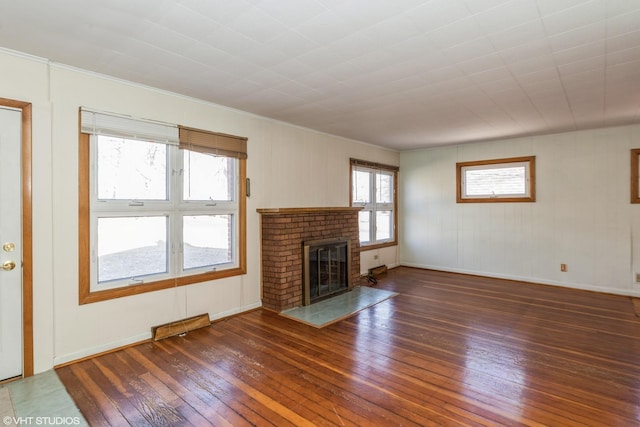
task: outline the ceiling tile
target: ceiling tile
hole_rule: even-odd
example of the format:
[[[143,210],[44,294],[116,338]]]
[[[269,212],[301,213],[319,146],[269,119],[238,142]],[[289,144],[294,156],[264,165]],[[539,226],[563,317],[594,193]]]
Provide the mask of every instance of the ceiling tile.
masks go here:
[[[333,7],[332,11],[337,14],[345,17],[350,26],[357,31],[371,26],[402,13],[406,12],[423,3],[425,0],[405,0],[383,1],[357,0],[350,0],[338,4]]]
[[[267,1],[262,1],[256,4],[257,7],[278,21],[289,27],[295,26],[305,22],[313,18],[317,15],[326,11],[326,6],[315,0],[269,0]]]
[[[640,45],[635,47],[623,50],[620,50],[608,53],[606,57],[606,62],[607,66],[614,66],[630,62],[633,62],[640,58]]]
[[[292,27],[298,32],[308,39],[320,45],[331,43],[353,33],[353,30],[345,18],[337,15],[330,10],[322,13],[300,24]]]
[[[577,5],[553,14],[547,15],[542,17],[546,32],[550,36],[552,36],[570,31],[602,21],[606,18],[606,5],[605,0],[592,0],[588,1],[580,2]]]
[[[304,63],[295,58],[282,62],[274,65],[270,69],[275,72],[292,79],[297,79],[302,76],[311,74],[317,70],[311,66]]]
[[[317,42],[313,42],[304,36],[293,30],[289,30],[272,39],[261,44],[261,48],[267,51],[275,51],[283,54],[290,58],[304,54],[321,46]]]
[[[602,56],[605,54],[606,48],[606,40],[598,40],[594,42],[559,51],[553,53],[554,61],[560,66],[593,57]]]
[[[458,63],[456,65],[465,75],[473,75],[477,73],[481,73],[487,71],[497,68],[505,68],[504,63],[498,51],[490,54],[484,55],[470,60],[466,60]]]
[[[494,8],[503,4],[511,0],[464,0],[465,4],[470,11],[475,14],[481,12]]]
[[[214,31],[213,33],[203,39],[203,41],[211,46],[229,53],[233,55],[237,55],[244,51],[248,51],[260,47],[260,43],[226,26],[222,26]]]
[[[552,51],[556,52],[592,43],[598,40],[605,40],[607,37],[607,31],[606,24],[603,20],[595,23],[587,25],[562,33],[552,36],[547,39]]]
[[[491,41],[497,50],[503,50],[513,48],[539,40],[544,39],[545,35],[545,31],[541,21],[538,19],[534,19],[528,22],[503,30],[498,30],[487,34],[487,38]]]
[[[412,37],[388,47],[384,48],[384,51],[389,53],[389,59],[394,62],[399,61],[404,61],[410,58],[410,59],[423,60],[424,63],[433,64],[441,64],[448,59],[442,54],[440,50],[432,46],[429,37],[424,35]]]
[[[327,45],[325,49],[330,50],[335,61],[351,60],[359,57],[378,49],[374,42],[371,41],[360,33],[355,33]]]
[[[541,16],[544,16],[557,13],[571,8],[585,2],[585,0],[536,0],[537,6],[539,10]]]
[[[495,7],[474,15],[474,19],[485,34],[493,33],[501,30],[505,28],[516,27],[535,19],[539,19],[538,10],[535,3],[529,0],[514,0],[500,4]]]
[[[477,58],[482,58],[497,53],[492,43],[486,37],[480,37],[454,46],[443,50],[443,54],[448,58],[451,63],[458,63]]]
[[[521,72],[517,74],[514,74],[514,77],[522,87],[528,87],[528,85],[549,81],[558,81],[559,76],[557,68],[554,66],[549,67],[537,69],[526,72]]]
[[[264,42],[272,39],[286,32],[289,28],[263,11],[257,8],[250,8],[234,19],[228,22],[227,26],[233,30],[244,35],[244,36],[259,42]]]
[[[200,40],[213,32],[222,25],[218,22],[206,16],[191,9],[180,3],[175,3],[161,16],[157,17],[154,21],[158,25],[172,31],[177,32],[195,41]],[[139,15],[133,15],[132,17],[139,21]]]
[[[471,16],[471,12],[461,0],[434,0],[426,2],[405,14],[414,24],[418,29],[424,33],[429,33],[437,29],[445,26],[464,18]]]
[[[480,85],[481,85],[487,82],[500,81],[511,79],[514,78],[512,74],[506,66],[501,66],[503,67],[498,67],[481,72],[470,75],[469,78],[473,81]]]
[[[445,49],[480,37],[482,33],[476,21],[471,17],[467,17],[445,26],[439,28],[429,33],[428,36],[432,46],[438,49]]]
[[[620,0],[610,0],[606,2],[607,17],[612,18],[620,15],[631,14],[636,14],[640,9],[640,2],[636,1]]]
[[[521,75],[548,69],[555,69],[556,65],[552,55],[540,55],[542,56],[533,57],[525,60],[514,62],[509,62],[508,68],[515,75]]]
[[[223,63],[233,59],[233,55],[205,43],[198,42],[196,43],[192,43],[181,52],[186,57],[190,58],[194,61],[204,64],[211,68],[215,67],[215,64]],[[221,69],[219,71],[227,73],[226,71]]]
[[[561,76],[565,77],[577,73],[581,73],[586,71],[595,70],[604,70],[606,63],[606,59],[604,55],[601,56],[589,57],[585,59],[573,62],[558,66],[558,70]]]
[[[640,11],[636,11],[629,13],[616,16],[608,19],[606,23],[607,31],[607,37],[613,37],[625,34],[631,32],[636,32],[640,27]]]
[[[163,50],[174,52],[182,52],[192,45],[195,41],[191,38],[164,27],[157,24],[152,24],[143,34],[139,34],[136,38],[140,41],[147,43],[148,45],[155,46]]]
[[[221,24],[225,24],[243,14],[252,5],[242,0],[235,0],[231,3],[226,0],[181,0],[180,3],[187,8]],[[133,1],[125,0],[118,0],[118,3],[125,4],[127,8],[136,7],[141,9],[134,14],[137,16],[144,16],[157,14],[166,9],[162,5],[152,1],[144,0]],[[161,0],[165,3],[173,4],[176,1],[170,0]]]
[[[640,44],[640,30],[630,32],[620,35],[608,38],[606,41],[606,48],[608,52],[619,50],[623,50],[627,49],[632,48]]]
[[[411,21],[406,15],[395,16],[378,23],[359,32],[363,36],[372,41],[377,47],[382,48],[400,43],[413,37],[419,36],[422,32]]]
[[[552,52],[547,39],[539,39],[529,43],[523,44],[513,48],[505,49],[499,51],[500,56],[505,63],[515,63],[547,55]]]

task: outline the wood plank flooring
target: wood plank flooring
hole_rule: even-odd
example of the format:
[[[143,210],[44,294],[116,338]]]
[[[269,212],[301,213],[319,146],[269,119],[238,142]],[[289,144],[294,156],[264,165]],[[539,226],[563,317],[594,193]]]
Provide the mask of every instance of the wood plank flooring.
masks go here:
[[[180,425],[257,426],[427,426],[431,425],[621,426],[640,425],[640,325],[631,298],[516,282],[401,267],[390,271],[376,286],[401,294],[324,329],[316,329],[264,310],[251,311],[179,337],[144,344],[57,369],[58,374],[90,425],[176,426]]]

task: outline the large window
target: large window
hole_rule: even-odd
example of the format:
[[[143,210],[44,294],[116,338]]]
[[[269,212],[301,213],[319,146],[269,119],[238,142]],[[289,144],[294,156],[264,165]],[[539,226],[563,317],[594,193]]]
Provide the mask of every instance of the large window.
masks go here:
[[[482,202],[535,202],[535,156],[525,157],[489,160],[457,163],[457,203]]]
[[[360,244],[371,248],[391,245],[395,245],[397,241],[397,223],[396,214],[397,198],[396,185],[398,168],[394,166],[382,165],[355,159],[351,159],[351,206],[363,208],[359,213],[359,228]]]
[[[80,158],[80,303],[86,303],[245,273],[245,220],[244,183],[246,156],[246,139],[157,123],[142,121],[83,109],[81,113]]]

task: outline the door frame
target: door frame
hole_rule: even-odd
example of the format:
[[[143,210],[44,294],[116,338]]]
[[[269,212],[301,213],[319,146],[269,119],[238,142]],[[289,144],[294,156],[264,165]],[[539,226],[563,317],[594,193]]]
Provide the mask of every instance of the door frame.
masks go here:
[[[33,267],[32,260],[33,256],[32,235],[32,103],[3,98],[0,98],[0,105],[21,110],[21,161],[22,223],[22,314],[23,368],[22,377],[28,377],[34,375],[33,324]]]

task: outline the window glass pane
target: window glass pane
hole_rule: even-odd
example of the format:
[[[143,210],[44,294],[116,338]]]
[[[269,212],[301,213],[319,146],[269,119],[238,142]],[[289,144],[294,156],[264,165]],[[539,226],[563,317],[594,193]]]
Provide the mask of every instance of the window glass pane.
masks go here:
[[[354,170],[352,180],[353,184],[352,195],[353,203],[371,203],[371,174],[372,173],[358,170]]]
[[[98,252],[98,283],[167,272],[167,216],[155,216],[153,217],[120,217],[98,218],[97,222],[98,234],[97,244]]]
[[[393,183],[392,175],[384,173],[378,172],[376,175],[377,182],[376,183],[376,203],[392,203]]]
[[[359,239],[361,243],[369,242],[371,239],[370,235],[371,223],[371,211],[359,211],[358,215],[359,223]]]
[[[391,239],[392,225],[392,211],[376,211],[376,240],[387,240]]]
[[[97,182],[98,198],[102,200],[167,200],[167,144],[109,137],[105,136],[98,136],[97,151]]]
[[[233,260],[232,247],[232,237],[233,215],[227,214],[225,215],[209,215],[187,216],[183,216],[183,236],[184,240],[183,259],[183,269],[188,269],[206,267],[230,262]]]
[[[468,169],[464,171],[465,185],[465,196],[479,196],[522,195],[526,195],[526,170],[525,166],[517,166],[513,167],[474,169]]]
[[[183,191],[183,196],[184,200],[209,200],[230,201],[234,199],[233,176],[233,170],[235,163],[235,159],[231,158],[183,150],[184,162]]]

